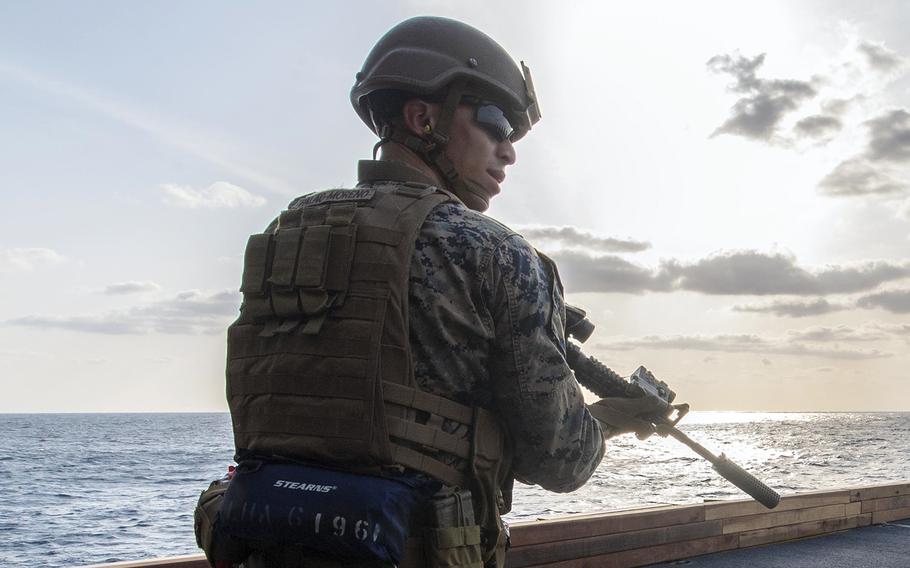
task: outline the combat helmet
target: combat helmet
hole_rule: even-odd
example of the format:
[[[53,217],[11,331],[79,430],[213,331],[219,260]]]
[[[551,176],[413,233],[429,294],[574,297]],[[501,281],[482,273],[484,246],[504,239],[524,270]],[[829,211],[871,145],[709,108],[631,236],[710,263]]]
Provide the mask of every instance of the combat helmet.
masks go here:
[[[369,128],[378,134],[377,128],[370,114],[369,95],[383,90],[395,90],[420,95],[438,94],[458,80],[466,80],[472,91],[476,91],[501,105],[516,131],[515,139],[524,135],[540,117],[536,96],[528,67],[522,61],[520,69],[502,46],[482,32],[460,21],[439,17],[415,17],[396,25],[377,42],[367,57],[351,91],[351,101],[356,111]]]
[[[540,118],[538,102],[528,67],[523,61],[519,67],[502,46],[482,32],[462,22],[446,18],[423,16],[409,19],[393,27],[376,44],[368,55],[350,93],[352,105],[365,124],[380,137],[380,144],[388,140],[399,142],[410,148],[441,173],[453,190],[470,183],[460,178],[445,154],[449,128],[455,109],[464,96],[469,95],[494,102],[502,109],[513,129],[512,142],[524,136]],[[431,133],[424,139],[391,127],[376,108],[384,93],[404,93],[423,97],[443,103],[438,122]]]

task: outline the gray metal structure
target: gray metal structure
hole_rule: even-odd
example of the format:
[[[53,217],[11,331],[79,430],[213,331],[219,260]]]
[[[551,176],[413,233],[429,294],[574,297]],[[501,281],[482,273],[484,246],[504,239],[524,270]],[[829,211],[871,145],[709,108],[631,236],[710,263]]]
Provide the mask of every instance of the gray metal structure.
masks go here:
[[[691,568],[910,568],[910,518],[904,520],[858,528],[828,535],[792,541],[765,546],[717,553],[681,560],[651,565],[644,568],[678,568],[683,566]]]

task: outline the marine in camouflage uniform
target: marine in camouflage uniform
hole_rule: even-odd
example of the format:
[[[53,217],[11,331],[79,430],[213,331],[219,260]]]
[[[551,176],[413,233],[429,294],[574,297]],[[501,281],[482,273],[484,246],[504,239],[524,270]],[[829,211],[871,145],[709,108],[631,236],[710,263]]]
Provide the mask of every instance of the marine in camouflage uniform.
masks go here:
[[[412,18],[389,31],[370,52],[351,92],[352,103],[363,121],[380,137],[381,159],[360,163],[358,189],[413,183],[440,187],[451,199],[433,208],[420,226],[410,261],[407,295],[408,337],[417,389],[459,403],[474,412],[473,434],[469,425],[432,414],[427,425],[472,442],[468,465],[452,454],[438,457],[462,471],[467,467],[471,478],[487,496],[474,495],[474,509],[484,530],[483,553],[488,565],[502,565],[505,539],[498,513],[510,510],[511,478],[558,492],[571,491],[586,483],[604,454],[604,431],[584,404],[582,393],[566,361],[565,310],[562,287],[554,264],[512,230],[482,213],[504,178],[504,168],[516,161],[512,144],[528,132],[540,113],[527,66],[518,67],[505,50],[485,34],[460,22],[439,18]],[[352,565],[292,546],[255,553],[246,563],[247,567]],[[498,439],[504,435],[506,446],[490,466],[505,474],[498,503],[490,503],[488,481],[501,478],[495,469],[482,472],[479,446],[488,445],[488,431],[476,417],[492,414]],[[480,558],[460,563],[452,555],[439,566],[481,566]],[[404,559],[409,566],[421,565],[409,552]]]

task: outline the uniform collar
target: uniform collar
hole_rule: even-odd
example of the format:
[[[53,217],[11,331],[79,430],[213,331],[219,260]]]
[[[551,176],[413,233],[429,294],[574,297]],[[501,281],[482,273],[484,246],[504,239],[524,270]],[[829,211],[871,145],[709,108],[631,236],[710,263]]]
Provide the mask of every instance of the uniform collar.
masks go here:
[[[435,186],[439,183],[419,170],[403,162],[383,160],[360,160],[358,164],[358,183],[363,184],[378,181],[390,181],[413,182]]]

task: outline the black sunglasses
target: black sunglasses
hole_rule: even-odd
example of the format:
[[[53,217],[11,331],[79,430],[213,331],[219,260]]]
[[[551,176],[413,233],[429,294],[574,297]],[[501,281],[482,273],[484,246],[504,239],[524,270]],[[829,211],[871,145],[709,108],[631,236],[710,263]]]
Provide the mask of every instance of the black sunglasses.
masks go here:
[[[475,119],[479,126],[489,133],[497,142],[503,142],[507,140],[511,140],[515,131],[502,109],[494,103],[470,96],[465,96],[460,100],[464,104],[468,104],[476,107]]]

